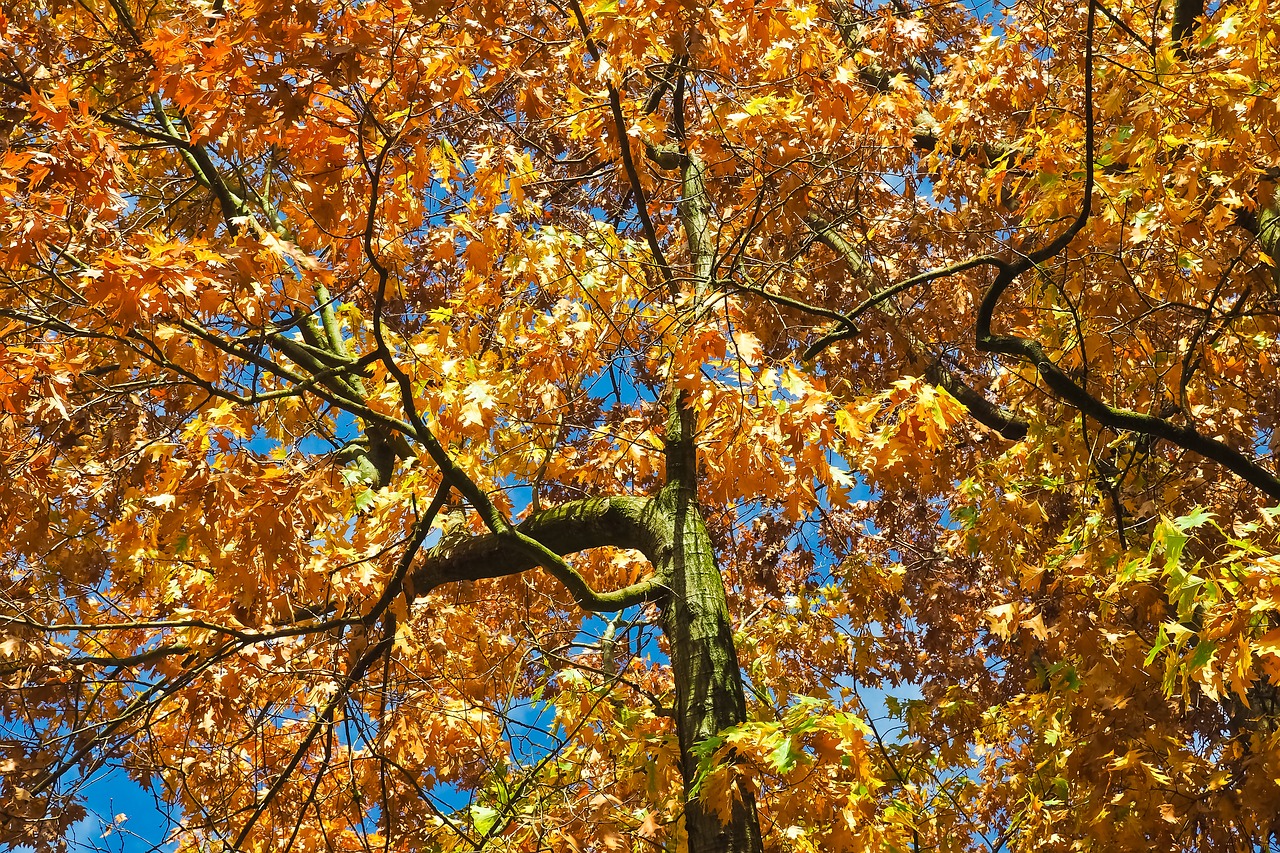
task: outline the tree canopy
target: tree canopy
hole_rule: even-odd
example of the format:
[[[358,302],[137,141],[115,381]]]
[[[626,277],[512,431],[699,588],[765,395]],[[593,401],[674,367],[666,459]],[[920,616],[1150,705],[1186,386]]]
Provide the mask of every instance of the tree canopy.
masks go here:
[[[102,772],[119,766],[173,816],[168,847],[186,851],[901,851],[1267,850],[1280,840],[1280,528],[1280,433],[1280,21],[1267,0],[1019,0],[1005,4],[889,0],[5,0],[0,33],[0,848],[63,850]]]

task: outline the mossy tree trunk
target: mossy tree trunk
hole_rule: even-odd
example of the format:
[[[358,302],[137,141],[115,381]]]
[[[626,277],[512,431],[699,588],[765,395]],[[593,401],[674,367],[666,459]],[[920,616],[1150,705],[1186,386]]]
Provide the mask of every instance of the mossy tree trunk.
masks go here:
[[[727,728],[746,721],[745,696],[722,577],[695,494],[686,489],[671,486],[662,498],[672,514],[674,533],[669,569],[671,592],[663,611],[665,633],[669,640],[676,695],[675,712],[686,792],[693,792],[699,768],[698,745]],[[745,790],[732,804],[727,823],[721,820],[715,803],[705,803],[690,795],[684,810],[690,853],[755,853],[762,849],[754,798]]]

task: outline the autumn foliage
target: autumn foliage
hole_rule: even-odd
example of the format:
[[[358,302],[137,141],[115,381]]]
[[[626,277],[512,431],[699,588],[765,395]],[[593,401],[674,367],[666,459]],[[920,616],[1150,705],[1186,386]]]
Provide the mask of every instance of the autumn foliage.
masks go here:
[[[1280,447],[1280,15],[1265,1],[1019,0],[1008,5],[846,0],[212,0],[5,0],[0,28],[0,849],[60,850],[94,804],[94,780],[116,766],[171,814],[168,846],[187,851],[466,851],[1263,850],[1280,841],[1280,481],[1273,456]]]

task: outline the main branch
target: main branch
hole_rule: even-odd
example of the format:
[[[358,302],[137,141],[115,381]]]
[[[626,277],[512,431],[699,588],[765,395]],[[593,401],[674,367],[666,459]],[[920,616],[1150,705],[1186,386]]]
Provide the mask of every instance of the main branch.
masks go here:
[[[405,582],[410,598],[421,597],[434,588],[452,582],[508,576],[543,566],[565,586],[581,608],[594,612],[612,612],[662,597],[668,588],[661,571],[644,580],[618,590],[597,593],[581,575],[563,562],[549,566],[512,535],[500,532],[471,536],[448,536],[427,551],[421,564]],[[641,498],[613,497],[578,501],[537,513],[514,529],[526,540],[533,540],[548,551],[561,556],[598,547],[609,546],[639,550],[655,566],[665,565],[672,546],[672,523],[653,501]]]

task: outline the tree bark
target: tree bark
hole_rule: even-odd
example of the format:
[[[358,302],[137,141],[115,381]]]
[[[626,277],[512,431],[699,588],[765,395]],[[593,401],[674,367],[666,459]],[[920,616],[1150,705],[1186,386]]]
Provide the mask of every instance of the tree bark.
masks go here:
[[[659,568],[669,579],[671,593],[664,606],[664,628],[669,641],[676,694],[676,719],[686,793],[693,790],[700,764],[695,747],[727,728],[746,721],[746,702],[722,578],[696,497],[690,490],[675,482],[665,489],[659,500],[670,513],[675,526],[669,564]],[[724,804],[703,804],[696,796],[689,796],[684,809],[689,853],[759,853],[762,845],[754,798],[749,791],[740,791],[741,796],[731,804],[728,823],[721,821],[715,806]]]
[[[1171,32],[1175,54],[1184,61],[1191,58],[1191,40],[1195,36],[1199,18],[1205,14],[1205,5],[1204,0],[1175,0]]]

